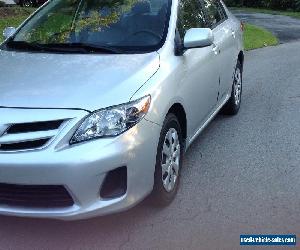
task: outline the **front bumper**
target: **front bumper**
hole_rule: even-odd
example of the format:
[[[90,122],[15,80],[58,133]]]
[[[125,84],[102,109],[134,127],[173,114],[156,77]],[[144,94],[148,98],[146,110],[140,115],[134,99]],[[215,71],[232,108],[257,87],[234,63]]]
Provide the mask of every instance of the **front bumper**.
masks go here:
[[[80,119],[78,118],[65,127],[50,145],[43,149],[21,152],[0,153],[0,183],[23,185],[62,185],[68,190],[74,201],[74,206],[63,208],[45,208],[41,209],[26,207],[13,207],[0,204],[0,214],[27,217],[50,218],[68,220],[81,219],[118,212],[129,208],[135,205],[150,193],[153,187],[155,163],[156,159],[156,151],[161,127],[144,119],[137,125],[118,137],[112,138],[99,139],[83,143],[77,145],[69,146],[65,141],[73,127]],[[127,192],[122,196],[117,198],[107,199],[102,199],[99,194],[101,186],[108,172],[123,166],[127,166]],[[80,114],[81,118],[85,115],[86,114]]]

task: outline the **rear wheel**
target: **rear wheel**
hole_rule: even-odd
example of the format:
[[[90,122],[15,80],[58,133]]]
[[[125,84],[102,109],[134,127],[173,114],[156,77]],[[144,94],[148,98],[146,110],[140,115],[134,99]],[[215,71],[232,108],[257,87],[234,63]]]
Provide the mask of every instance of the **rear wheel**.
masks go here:
[[[242,66],[240,62],[238,61],[235,71],[233,79],[233,82],[231,96],[227,103],[226,104],[223,109],[223,113],[230,115],[236,115],[240,109],[242,93]]]
[[[165,206],[172,202],[176,195],[179,187],[180,172],[182,164],[183,152],[183,143],[181,130],[179,122],[177,118],[174,114],[168,114],[165,120],[161,133],[158,146],[157,153],[155,170],[154,179],[154,186],[152,194],[152,204],[160,206]]]

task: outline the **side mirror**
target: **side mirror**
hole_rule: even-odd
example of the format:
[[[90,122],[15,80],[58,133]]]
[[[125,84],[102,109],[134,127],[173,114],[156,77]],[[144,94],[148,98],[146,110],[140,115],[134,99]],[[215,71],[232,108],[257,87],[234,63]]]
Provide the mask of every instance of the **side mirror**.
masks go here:
[[[184,39],[184,49],[199,48],[206,47],[212,45],[214,41],[214,38],[212,30],[208,28],[190,28],[186,33]]]
[[[16,33],[16,28],[12,27],[8,27],[4,29],[3,34],[4,38],[7,39],[14,35],[15,31]]]

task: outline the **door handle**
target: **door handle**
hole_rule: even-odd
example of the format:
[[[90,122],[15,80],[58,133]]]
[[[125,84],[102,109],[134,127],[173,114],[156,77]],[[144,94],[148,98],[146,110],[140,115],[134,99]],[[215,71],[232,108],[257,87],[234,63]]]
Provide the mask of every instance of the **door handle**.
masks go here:
[[[218,45],[214,44],[213,43],[213,48],[212,49],[216,56],[217,55],[221,53],[221,51]]]

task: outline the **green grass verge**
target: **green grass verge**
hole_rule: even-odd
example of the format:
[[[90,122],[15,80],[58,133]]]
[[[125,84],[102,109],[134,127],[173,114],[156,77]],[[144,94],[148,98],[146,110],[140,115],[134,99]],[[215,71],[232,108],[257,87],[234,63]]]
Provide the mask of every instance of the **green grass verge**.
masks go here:
[[[235,7],[229,8],[233,10],[238,10],[246,12],[250,12],[253,13],[253,12],[257,13],[261,13],[277,15],[283,15],[292,17],[300,19],[300,12],[286,11],[280,11],[267,9],[257,8]]]
[[[262,28],[252,25],[249,24],[245,24],[244,41],[244,45],[246,50],[251,50],[268,46],[273,46],[278,44],[279,43],[277,38],[270,32]]]
[[[32,12],[36,9],[32,8],[10,7],[1,7],[0,10],[0,42],[3,41],[4,37],[2,35],[4,29],[11,26],[14,27],[18,27]]]
[[[26,20],[26,16],[24,17],[19,17],[11,18],[1,19],[0,22],[0,29],[1,33],[0,38],[0,42],[3,41],[4,38],[2,34],[4,29],[7,27],[18,27],[24,20],[25,18]]]

